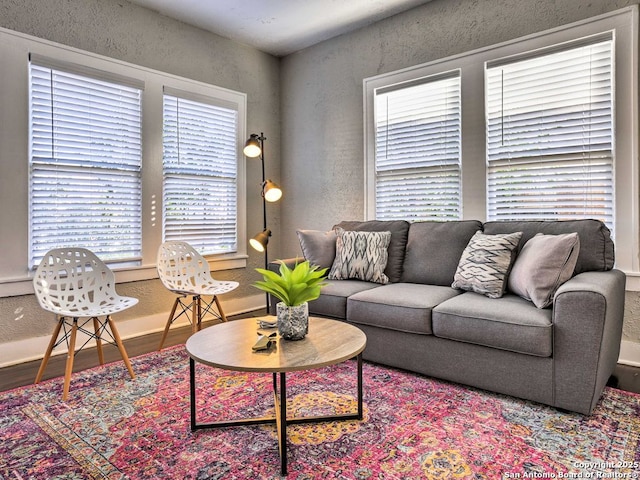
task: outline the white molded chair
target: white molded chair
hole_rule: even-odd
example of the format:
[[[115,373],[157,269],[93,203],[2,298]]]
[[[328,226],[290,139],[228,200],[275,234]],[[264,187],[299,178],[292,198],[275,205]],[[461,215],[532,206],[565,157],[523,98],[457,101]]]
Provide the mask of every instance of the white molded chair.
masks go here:
[[[33,281],[36,298],[43,309],[55,314],[58,321],[43,359],[34,383],[39,384],[53,349],[66,341],[68,348],[63,393],[64,401],[68,396],[78,331],[88,335],[88,339],[79,347],[78,352],[87,345],[91,339],[95,339],[100,365],[104,364],[102,341],[117,346],[132,379],[135,375],[111,315],[129,308],[138,303],[138,299],[118,295],[115,289],[115,278],[113,272],[92,252],[84,248],[61,248],[51,250],[45,255],[36,271]],[[65,333],[58,339],[61,329]],[[93,322],[93,330],[87,325]]]
[[[157,258],[157,269],[160,279],[166,288],[179,296],[175,300],[158,349],[161,350],[171,325],[178,318],[185,315],[191,324],[193,333],[200,330],[203,317],[207,314],[211,314],[225,323],[227,320],[217,296],[231,291],[238,287],[239,283],[234,281],[218,281],[212,278],[207,260],[201,255],[189,244],[183,241],[166,241],[159,248]],[[202,296],[213,296],[210,302],[205,301],[205,307],[202,306]],[[192,299],[189,303],[183,300],[192,295]],[[181,311],[176,314],[179,305]]]

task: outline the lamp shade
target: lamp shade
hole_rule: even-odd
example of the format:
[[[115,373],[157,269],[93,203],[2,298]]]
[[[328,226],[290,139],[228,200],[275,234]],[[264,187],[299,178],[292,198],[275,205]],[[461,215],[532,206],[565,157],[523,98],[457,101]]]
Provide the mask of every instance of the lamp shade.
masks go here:
[[[244,155],[251,158],[257,157],[261,154],[262,150],[260,145],[259,138],[257,134],[251,134],[249,139],[246,141],[245,146],[243,150]]]
[[[264,184],[263,191],[264,197],[266,201],[271,202],[275,202],[279,200],[282,196],[282,191],[279,186],[270,180],[266,180]]]
[[[270,235],[271,237],[271,232],[269,229],[265,229],[265,230],[259,233],[252,238],[249,242],[252,247],[259,252],[264,252],[269,240]]]

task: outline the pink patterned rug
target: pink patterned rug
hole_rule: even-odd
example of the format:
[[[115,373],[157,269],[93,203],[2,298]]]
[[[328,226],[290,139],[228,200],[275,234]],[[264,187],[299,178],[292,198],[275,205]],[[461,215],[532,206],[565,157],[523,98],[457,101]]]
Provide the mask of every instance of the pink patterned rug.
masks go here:
[[[607,387],[598,408],[592,416],[565,413],[537,404],[435,380],[418,375],[364,363],[365,420],[289,426],[289,479],[474,479],[539,478],[638,478],[640,467],[640,396]],[[276,431],[271,425],[191,432],[189,426],[188,360],[183,345],[131,359],[138,378],[131,381],[121,361],[73,375],[69,402],[61,402],[62,379],[0,393],[0,479],[280,479]],[[200,421],[247,416],[261,416],[273,412],[270,375],[235,373],[197,365]],[[289,413],[326,415],[355,408],[355,365],[352,361],[332,367],[288,375]]]

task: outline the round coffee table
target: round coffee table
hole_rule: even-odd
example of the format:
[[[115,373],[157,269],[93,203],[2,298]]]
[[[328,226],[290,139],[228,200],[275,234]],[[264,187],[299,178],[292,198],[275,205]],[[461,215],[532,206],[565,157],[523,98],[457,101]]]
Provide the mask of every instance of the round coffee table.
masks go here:
[[[236,320],[211,326],[194,334],[186,341],[186,349],[190,359],[190,402],[191,430],[248,425],[275,424],[277,428],[282,476],[287,474],[286,439],[286,428],[288,424],[363,419],[362,353],[366,345],[366,336],[360,329],[344,322],[310,316],[308,334],[303,340],[289,341],[278,338],[268,350],[253,351],[252,347],[257,340],[258,332],[271,332],[260,328],[255,318]],[[196,391],[195,362],[227,370],[272,373],[275,409],[275,416],[222,421],[203,424],[196,421]],[[323,367],[340,363],[357,357],[357,412],[331,416],[301,417],[287,418],[286,373]]]

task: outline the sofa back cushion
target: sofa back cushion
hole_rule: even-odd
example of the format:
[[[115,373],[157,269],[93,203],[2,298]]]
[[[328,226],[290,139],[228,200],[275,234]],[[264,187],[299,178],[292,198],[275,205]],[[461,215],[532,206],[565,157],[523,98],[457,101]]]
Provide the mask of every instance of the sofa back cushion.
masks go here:
[[[401,277],[404,260],[409,228],[409,223],[403,220],[393,221],[342,221],[333,228],[340,227],[347,231],[357,231],[380,232],[388,231],[392,233],[388,249],[388,254],[387,265],[384,271],[390,282],[399,282]]]
[[[510,233],[518,231],[524,232],[517,250],[518,254],[526,242],[538,233],[549,235],[554,235],[577,232],[579,237],[580,249],[574,272],[576,274],[588,271],[603,271],[612,269],[615,261],[614,245],[608,228],[601,221],[592,219],[582,220],[552,221],[493,221],[484,223],[484,234]]]
[[[451,286],[462,253],[475,232],[482,230],[482,223],[476,220],[456,221],[439,222],[435,221],[419,222],[410,225],[402,278],[402,282],[447,286]]]

